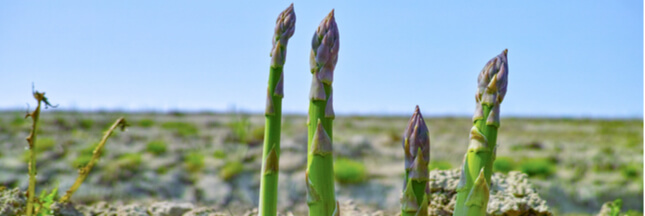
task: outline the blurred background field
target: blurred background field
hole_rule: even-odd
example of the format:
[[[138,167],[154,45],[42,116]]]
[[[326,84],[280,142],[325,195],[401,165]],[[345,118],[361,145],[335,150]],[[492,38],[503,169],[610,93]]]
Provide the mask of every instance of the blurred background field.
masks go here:
[[[42,114],[37,146],[38,156],[38,190],[49,189],[59,185],[62,191],[70,187],[77,175],[76,168],[88,162],[93,149],[105,129],[119,116],[125,116],[131,125],[126,132],[116,132],[106,146],[102,158],[72,200],[81,203],[158,200],[179,200],[220,207],[251,208],[257,206],[264,122],[264,115],[233,113],[181,113],[64,112],[48,111]],[[623,200],[623,211],[643,212],[643,121],[639,119],[512,118],[503,118],[498,140],[499,147],[494,169],[500,172],[518,170],[528,174],[531,181],[556,215],[585,215],[597,212],[603,203],[619,198]],[[360,116],[342,115],[336,117],[334,131],[334,146],[337,193],[341,201],[351,199],[359,204],[393,212],[398,209],[403,173],[403,154],[401,146],[401,135],[409,116]],[[280,162],[279,209],[299,212],[306,209],[304,181],[304,171],[306,163],[306,131],[304,115],[285,115],[283,120],[282,151]],[[0,118],[0,186],[27,188],[26,140],[31,121],[24,119],[24,112],[2,111]],[[434,116],[426,118],[431,137],[431,169],[450,169],[460,167],[467,146],[469,129],[472,125],[469,117],[449,117]]]
[[[305,113],[309,102],[311,37],[322,18],[334,8],[340,34],[339,60],[334,73],[334,150],[338,199],[345,201],[351,198],[359,205],[397,212],[403,176],[402,132],[415,104],[421,106],[431,134],[431,169],[459,169],[466,150],[478,73],[488,59],[508,48],[509,70],[509,90],[502,106],[495,170],[501,172],[524,171],[556,215],[587,215],[598,212],[603,202],[622,199],[625,211],[643,212],[643,1],[521,1],[501,0],[494,2],[426,1],[249,1],[114,1],[92,2],[73,0],[64,2],[5,1],[0,6],[0,186],[27,188],[26,140],[31,122],[24,118],[25,102],[34,107],[30,91],[34,85],[61,108],[44,111],[37,141],[38,161],[38,191],[59,186],[64,192],[77,177],[77,168],[87,163],[104,130],[121,115],[133,125],[125,132],[116,132],[107,144],[102,158],[72,200],[79,203],[160,200],[178,200],[211,206],[244,209],[257,207],[267,82],[276,15],[293,2],[297,18],[295,35],[290,39],[284,73],[284,112],[283,123],[280,165],[279,210],[306,211],[304,178],[306,142]]]

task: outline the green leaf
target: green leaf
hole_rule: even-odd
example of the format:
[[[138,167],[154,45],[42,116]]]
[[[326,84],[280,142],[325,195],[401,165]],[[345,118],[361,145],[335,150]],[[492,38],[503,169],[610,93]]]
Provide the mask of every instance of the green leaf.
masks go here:
[[[610,206],[610,216],[619,216],[620,214],[620,210],[622,206],[622,201],[621,199],[617,199],[611,203]]]
[[[38,199],[38,202],[35,203],[36,215],[39,216],[46,216],[53,215],[51,211],[50,207],[57,199],[58,190],[58,186],[57,186],[49,193],[47,193],[47,190],[43,190],[40,195]]]

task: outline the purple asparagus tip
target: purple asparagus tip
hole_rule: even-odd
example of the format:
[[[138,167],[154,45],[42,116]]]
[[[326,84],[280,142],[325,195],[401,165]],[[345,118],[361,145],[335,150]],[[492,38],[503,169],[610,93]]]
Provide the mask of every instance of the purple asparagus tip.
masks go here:
[[[430,140],[427,126],[420,111],[419,106],[417,105],[413,114],[404,133],[403,147],[405,152],[405,167],[413,173],[418,173],[420,178],[427,177],[427,164],[430,158]],[[410,169],[414,169],[412,168],[420,169],[416,171]]]
[[[295,27],[296,17],[293,5],[291,2],[291,5],[282,12],[279,15],[276,21],[275,31],[272,43],[273,43],[273,47],[270,55],[272,58],[271,62],[272,66],[283,66],[286,58],[286,48],[288,41],[295,31]]]

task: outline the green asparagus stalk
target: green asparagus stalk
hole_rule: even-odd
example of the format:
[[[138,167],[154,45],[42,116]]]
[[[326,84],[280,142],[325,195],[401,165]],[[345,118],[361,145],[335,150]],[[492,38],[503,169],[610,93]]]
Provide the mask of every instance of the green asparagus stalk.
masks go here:
[[[29,162],[28,166],[29,178],[28,190],[27,197],[28,197],[27,204],[27,216],[30,216],[34,214],[35,192],[37,169],[36,171],[36,154],[35,147],[38,124],[41,108],[41,103],[45,103],[45,108],[52,107],[56,107],[51,105],[46,97],[44,92],[33,91],[33,96],[37,101],[37,106],[35,110],[27,114],[24,118],[31,117],[33,121],[32,128],[30,133],[26,139],[28,143],[29,153]]]
[[[332,216],[341,214],[335,196],[332,147],[332,139],[333,135],[332,126],[332,122],[334,118],[332,89],[333,73],[338,59],[339,43],[339,35],[334,16],[334,11],[333,9],[320,24],[313,36],[312,43],[312,49],[310,57],[311,72],[313,75],[310,93],[310,98],[309,117],[307,122],[308,128],[308,152],[306,176],[307,194],[307,201],[310,216]]]
[[[79,170],[79,175],[72,186],[60,200],[61,203],[65,203],[70,201],[73,194],[81,185],[86,178],[93,167],[99,158],[101,154],[102,150],[108,139],[116,128],[121,127],[119,128],[123,131],[127,125],[126,120],[122,117],[115,121],[113,125],[107,130],[97,146],[95,148],[93,152],[93,156],[86,166]]]
[[[470,132],[470,140],[467,153],[464,158],[463,166],[459,184],[457,188],[457,201],[453,215],[456,216],[466,216],[485,215],[489,197],[489,185],[492,173],[492,165],[495,159],[496,149],[497,131],[500,125],[500,105],[503,100],[507,90],[508,71],[507,56],[507,49],[489,61],[478,76],[478,90],[476,94],[476,100],[477,104],[473,119],[473,126]]]
[[[405,176],[404,187],[401,199],[401,216],[410,216],[421,215],[426,216],[428,207],[427,185],[429,180],[428,164],[430,157],[430,142],[428,133],[428,129],[417,105],[404,133],[403,147],[405,156]]]
[[[296,18],[292,3],[288,8],[281,12],[277,19],[273,41],[273,47],[270,55],[271,59],[270,73],[269,77],[265,115],[265,131],[263,151],[262,170],[260,189],[259,214],[265,216],[275,216],[277,213],[277,200],[278,178],[280,148],[281,120],[282,112],[281,107],[283,95],[283,68],[286,58],[286,49],[289,38],[294,34]]]

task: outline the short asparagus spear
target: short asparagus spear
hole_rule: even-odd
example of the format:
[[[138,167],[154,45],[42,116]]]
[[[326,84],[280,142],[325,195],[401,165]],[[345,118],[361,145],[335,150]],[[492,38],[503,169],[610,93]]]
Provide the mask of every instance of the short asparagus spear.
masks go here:
[[[120,128],[123,132],[127,124],[124,118],[122,117],[117,119],[114,123],[104,134],[98,145],[94,149],[92,158],[87,165],[79,170],[79,175],[74,183],[66,193],[60,200],[61,203],[69,202],[71,199],[71,197],[74,193],[81,185],[86,178],[93,167],[98,160],[101,154],[102,150],[108,139],[116,128]]]
[[[307,122],[308,126],[308,152],[306,176],[307,194],[307,200],[310,216],[332,216],[340,214],[338,204],[335,197],[332,146],[332,139],[333,135],[332,126],[332,122],[334,118],[332,88],[333,74],[338,57],[339,45],[339,35],[337,26],[334,16],[334,9],[328,15],[320,24],[313,36],[310,60],[311,71],[313,75],[310,96],[309,118]]]
[[[29,176],[27,208],[26,216],[30,216],[34,214],[35,191],[37,170],[36,172],[36,153],[35,149],[36,139],[38,124],[41,108],[41,103],[45,102],[45,108],[52,107],[56,107],[51,105],[46,97],[44,92],[33,91],[33,96],[37,101],[37,106],[35,110],[31,112],[27,113],[26,118],[31,117],[33,121],[32,127],[30,133],[26,139],[28,143],[29,153],[29,163],[28,168]]]
[[[417,105],[404,133],[404,137],[402,145],[404,150],[405,158],[405,176],[404,187],[401,199],[401,216],[410,216],[421,215],[426,216],[428,207],[427,184],[429,179],[428,164],[430,157],[430,141],[428,133],[428,129]]]
[[[277,19],[273,41],[273,47],[271,53],[271,62],[265,114],[265,130],[260,191],[259,214],[265,216],[275,216],[277,213],[277,198],[278,178],[280,147],[281,123],[281,118],[282,114],[281,107],[283,95],[283,68],[286,58],[286,51],[288,40],[294,34],[296,17],[292,3],[288,8],[281,12]]]
[[[467,153],[465,155],[460,182],[457,188],[457,201],[453,215],[458,216],[466,216],[485,215],[489,197],[489,185],[492,173],[492,165],[495,158],[496,148],[497,131],[500,124],[500,105],[503,100],[507,90],[508,71],[507,56],[507,49],[502,52],[487,63],[479,75],[478,80],[478,89],[476,95],[477,106],[473,118],[473,126],[470,132],[470,140]]]

